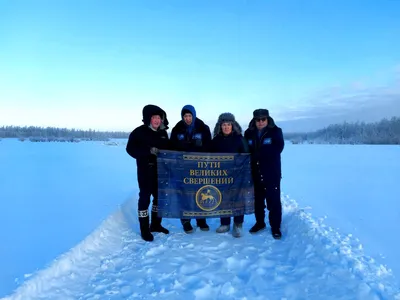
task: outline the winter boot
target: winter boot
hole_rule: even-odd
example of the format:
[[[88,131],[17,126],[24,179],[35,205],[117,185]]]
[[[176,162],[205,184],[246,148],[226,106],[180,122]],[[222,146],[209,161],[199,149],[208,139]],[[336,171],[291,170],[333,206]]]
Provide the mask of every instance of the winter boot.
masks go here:
[[[153,232],[160,232],[165,234],[169,234],[169,230],[168,230],[161,225],[162,218],[158,217],[157,212],[157,206],[153,205],[152,208],[151,216],[151,220],[150,231]]]
[[[206,224],[206,219],[197,219],[197,226],[201,229],[199,230],[205,231],[209,231],[210,228],[209,227],[207,223]]]
[[[237,238],[242,236],[243,235],[242,230],[243,232],[242,227],[242,223],[238,223],[238,224],[235,223],[233,227],[233,229],[232,233],[233,237],[237,237]]]
[[[194,231],[194,230],[190,222],[190,220],[183,222],[182,223],[184,232],[188,234],[191,233],[195,232]]]
[[[230,229],[230,225],[220,225],[216,230],[217,233],[224,233],[229,231]]]
[[[281,239],[282,235],[280,229],[272,229],[271,232],[274,239]]]
[[[251,234],[258,233],[258,232],[266,229],[266,224],[264,223],[260,223],[256,222],[256,223],[249,231]]]
[[[140,210],[142,211],[138,211],[139,215],[139,219],[141,235],[142,239],[146,241],[153,241],[154,239],[154,237],[150,231],[149,224],[149,219],[148,210]]]

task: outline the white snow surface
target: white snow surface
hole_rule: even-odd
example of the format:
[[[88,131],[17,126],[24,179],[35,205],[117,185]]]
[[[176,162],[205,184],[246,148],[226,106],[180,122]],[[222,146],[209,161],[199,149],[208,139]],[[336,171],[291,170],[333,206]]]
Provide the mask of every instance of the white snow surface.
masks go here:
[[[170,235],[156,233],[154,242],[145,242],[140,238],[137,216],[137,189],[91,233],[79,243],[53,261],[50,265],[31,273],[26,273],[24,281],[3,300],[50,299],[187,299],[357,299],[363,300],[400,299],[400,290],[391,269],[365,253],[363,243],[350,233],[345,233],[327,224],[326,217],[313,217],[310,206],[302,207],[282,190],[283,214],[282,231],[283,239],[274,241],[268,229],[259,234],[251,235],[248,231],[255,221],[253,215],[245,215],[244,236],[240,238],[233,238],[230,232],[218,235],[215,231],[219,224],[219,219],[207,219],[211,228],[209,232],[203,232],[198,229],[192,234],[183,233],[179,219],[164,219],[162,224],[170,230]]]
[[[32,279],[27,281],[5,300],[34,299],[243,299],[400,299],[399,291],[393,284],[390,271],[364,255],[362,244],[350,235],[342,236],[332,228],[325,225],[323,219],[314,220],[307,210],[298,206],[296,202],[283,195],[284,212],[283,221],[283,240],[273,240],[268,229],[257,235],[246,234],[241,238],[233,238],[230,233],[218,234],[214,231],[218,224],[215,220],[210,221],[213,231],[203,233],[198,228],[195,234],[184,234],[176,220],[164,220],[164,224],[173,231],[168,236],[157,232],[153,243],[144,242],[140,237],[135,212],[136,203],[133,199],[125,203],[121,209],[105,220],[101,226],[78,245],[60,257],[49,267],[38,272]],[[247,232],[252,223],[247,222],[245,228]]]

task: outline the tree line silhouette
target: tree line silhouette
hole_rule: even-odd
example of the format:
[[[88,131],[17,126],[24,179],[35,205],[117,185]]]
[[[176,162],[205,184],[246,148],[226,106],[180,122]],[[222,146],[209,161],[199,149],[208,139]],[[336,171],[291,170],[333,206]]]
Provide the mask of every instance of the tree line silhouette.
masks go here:
[[[393,117],[390,119],[382,119],[381,121],[372,123],[358,122],[353,123],[345,122],[341,124],[334,124],[313,132],[301,133],[284,133],[285,139],[290,141],[295,144],[303,143],[344,144],[400,144],[400,117]],[[0,128],[0,138],[18,138],[22,140],[29,138],[32,141],[65,141],[74,142],[82,140],[99,140],[106,141],[110,139],[128,139],[130,132],[116,131],[105,131],[70,129],[53,127],[19,126],[4,126]]]
[[[45,127],[27,126],[23,127],[17,126],[4,126],[0,128],[0,138],[18,138],[23,140],[28,138],[34,141],[66,141],[89,140],[107,140],[111,138],[128,138],[129,134],[128,132],[116,131],[98,131],[90,129],[89,130],[69,129],[65,128],[49,127]]]
[[[303,133],[289,133],[285,134],[285,139],[292,141],[293,144],[304,143],[339,144],[400,144],[400,117],[393,117],[390,119],[382,119],[381,121],[372,123],[359,122],[351,123],[345,122],[341,124],[334,124],[313,132]]]

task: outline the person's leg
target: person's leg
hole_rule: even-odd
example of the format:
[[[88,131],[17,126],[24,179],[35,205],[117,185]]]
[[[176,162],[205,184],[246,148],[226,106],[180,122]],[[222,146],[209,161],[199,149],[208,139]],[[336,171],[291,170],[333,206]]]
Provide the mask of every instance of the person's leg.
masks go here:
[[[281,191],[280,182],[272,184],[267,185],[267,208],[269,212],[268,217],[271,228],[272,234],[275,238],[280,238],[281,234],[282,213]]]
[[[274,238],[281,238],[281,233],[280,229],[282,220],[282,207],[280,193],[281,195],[280,188],[280,182],[268,184],[267,189],[266,197],[267,203],[267,208],[269,211],[269,221]]]
[[[244,215],[239,215],[241,216],[235,216],[234,219],[234,224],[242,224],[244,221]]]
[[[243,232],[242,227],[244,220],[244,215],[239,215],[241,216],[235,216],[234,219],[234,224],[232,234],[235,237],[241,237],[243,235],[242,230]]]
[[[260,182],[255,181],[254,184],[254,194],[255,198],[254,202],[255,214],[256,224],[250,229],[250,233],[256,233],[266,228],[265,219],[265,207],[266,189],[265,189],[263,184]]]
[[[230,230],[230,226],[231,218],[229,217],[224,217],[220,218],[221,225],[217,228],[216,232],[219,233],[224,233],[229,231]]]
[[[209,231],[209,227],[207,223],[205,218],[200,218],[202,219],[198,219],[196,220],[197,226],[201,229],[199,230],[205,231]]]
[[[151,193],[151,189],[148,183],[149,179],[146,172],[140,172],[138,168],[138,175],[137,173],[138,179],[139,190],[138,211],[138,217],[140,228],[142,238],[146,241],[153,241],[154,238],[150,231],[149,220],[149,214],[148,210],[150,202]]]
[[[161,225],[162,219],[162,218],[158,216],[158,180],[156,170],[154,165],[149,171],[150,171],[151,180],[149,180],[150,188],[152,196],[153,194],[153,199],[151,215],[151,220],[150,231],[153,232],[161,232],[165,234],[169,234],[169,231]]]

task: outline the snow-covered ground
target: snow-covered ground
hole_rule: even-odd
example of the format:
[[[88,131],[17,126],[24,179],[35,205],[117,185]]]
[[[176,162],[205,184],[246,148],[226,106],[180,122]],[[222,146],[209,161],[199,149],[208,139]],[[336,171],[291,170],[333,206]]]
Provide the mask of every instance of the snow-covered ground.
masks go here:
[[[282,240],[273,240],[268,231],[253,236],[247,232],[254,222],[254,216],[245,216],[245,236],[237,240],[228,233],[220,235],[214,233],[219,219],[210,219],[211,231],[183,234],[179,220],[164,219],[163,224],[172,231],[170,235],[156,234],[154,243],[146,243],[140,239],[136,215],[137,191],[135,162],[125,152],[124,146],[110,147],[100,143],[54,144],[25,143],[3,139],[0,150],[0,196],[0,227],[0,297],[7,299],[281,299],[400,299],[400,265],[395,254],[400,252],[400,238],[396,231],[400,226],[400,203],[396,201],[400,179],[400,148],[395,146],[360,146],[286,145],[283,156],[282,198],[284,206]]]

